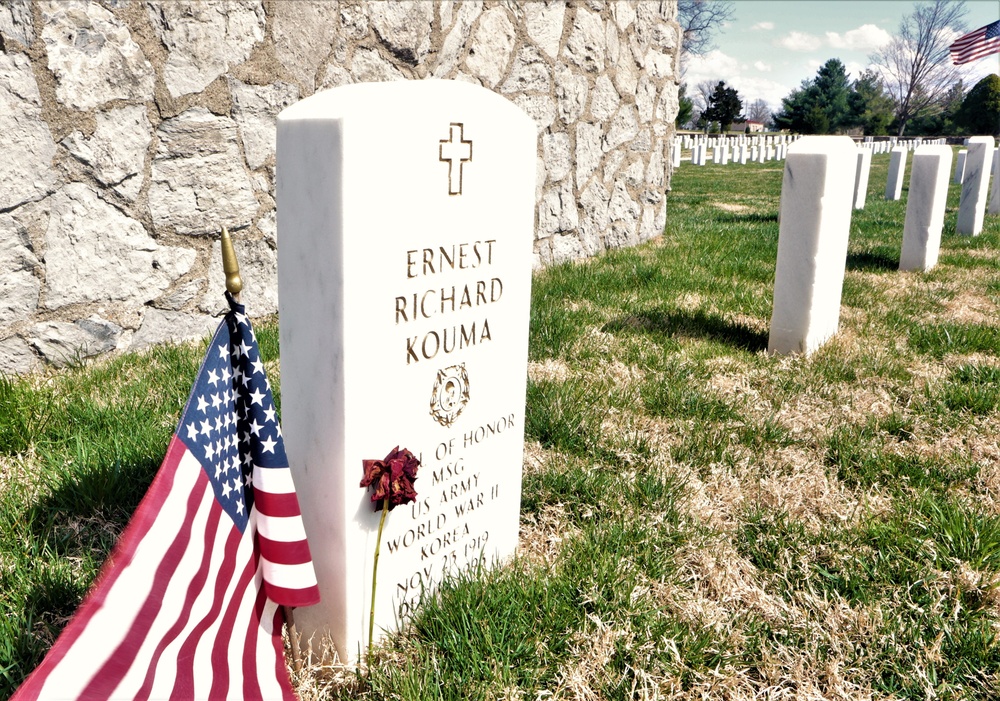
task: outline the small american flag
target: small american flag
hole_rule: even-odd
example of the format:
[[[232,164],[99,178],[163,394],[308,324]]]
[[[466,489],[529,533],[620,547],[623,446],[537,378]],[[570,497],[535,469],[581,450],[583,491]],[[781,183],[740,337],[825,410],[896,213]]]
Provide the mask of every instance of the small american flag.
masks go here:
[[[991,54],[1000,52],[1000,19],[961,37],[950,46],[949,51],[954,66],[972,62]]]
[[[284,663],[281,629],[285,618],[281,607],[317,604],[319,593],[270,389],[254,334],[242,306],[230,298],[231,310],[217,330],[159,472],[84,602],[40,665],[14,695],[15,699],[295,699]]]

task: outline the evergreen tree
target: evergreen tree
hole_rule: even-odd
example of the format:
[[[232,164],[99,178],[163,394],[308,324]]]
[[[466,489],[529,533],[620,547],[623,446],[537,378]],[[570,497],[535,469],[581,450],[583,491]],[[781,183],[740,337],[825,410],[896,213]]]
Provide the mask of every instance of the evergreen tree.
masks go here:
[[[793,90],[782,102],[782,109],[775,117],[775,126],[807,134],[820,134],[835,133],[850,127],[854,120],[854,115],[851,103],[851,89],[845,66],[839,59],[829,59],[819,70],[815,79],[804,81],[801,88]]]
[[[872,70],[866,70],[859,79],[854,82],[850,100],[853,124],[862,128],[865,135],[887,135],[893,119],[893,103],[891,97],[886,92],[880,76]]]
[[[982,79],[969,91],[955,117],[956,124],[966,128],[971,134],[1000,136],[1000,75],[992,74]]]
[[[675,123],[678,128],[682,128],[692,120],[694,105],[693,100],[686,95],[687,83],[682,83],[679,89],[678,96],[678,111]]]
[[[722,131],[728,130],[732,122],[739,118],[742,107],[742,102],[739,97],[737,89],[726,87],[724,81],[719,81],[708,99],[708,106],[702,114],[704,120],[712,122],[718,122]]]

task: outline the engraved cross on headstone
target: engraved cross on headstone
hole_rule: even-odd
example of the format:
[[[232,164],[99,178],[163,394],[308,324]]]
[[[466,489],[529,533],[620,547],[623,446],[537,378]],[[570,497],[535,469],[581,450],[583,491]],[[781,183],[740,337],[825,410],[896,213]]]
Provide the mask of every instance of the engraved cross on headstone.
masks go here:
[[[450,123],[449,139],[439,141],[439,160],[448,164],[449,195],[462,195],[463,164],[472,160],[472,141],[463,139],[464,124],[460,123]]]

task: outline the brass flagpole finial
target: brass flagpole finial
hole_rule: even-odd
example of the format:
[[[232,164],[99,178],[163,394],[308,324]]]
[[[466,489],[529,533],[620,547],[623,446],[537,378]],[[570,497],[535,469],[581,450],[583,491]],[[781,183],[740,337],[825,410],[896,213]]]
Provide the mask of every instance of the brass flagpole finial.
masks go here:
[[[239,271],[239,266],[232,240],[227,228],[222,226],[221,245],[222,251],[223,267],[226,277],[226,290],[238,300],[243,287],[243,283]]]

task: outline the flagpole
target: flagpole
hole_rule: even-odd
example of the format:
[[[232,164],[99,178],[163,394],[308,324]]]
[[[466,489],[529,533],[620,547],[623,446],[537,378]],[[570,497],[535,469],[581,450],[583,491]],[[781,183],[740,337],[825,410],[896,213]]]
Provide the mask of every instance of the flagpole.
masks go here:
[[[240,275],[239,266],[231,236],[227,228],[223,225],[221,235],[221,243],[223,266],[226,279],[226,289],[239,304],[240,294],[243,288],[243,282]],[[294,665],[296,673],[300,673],[302,667],[298,635],[295,626],[292,607],[282,606],[291,644]]]

